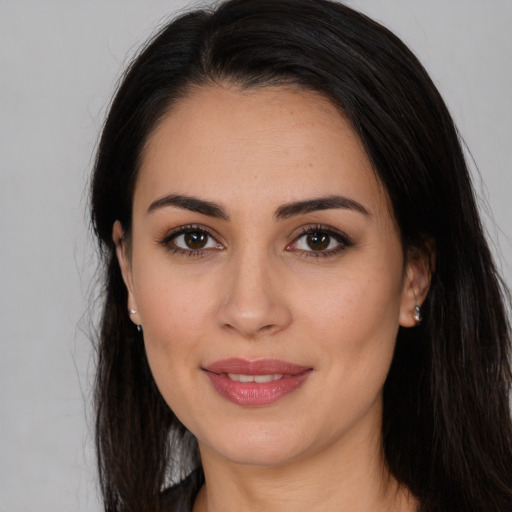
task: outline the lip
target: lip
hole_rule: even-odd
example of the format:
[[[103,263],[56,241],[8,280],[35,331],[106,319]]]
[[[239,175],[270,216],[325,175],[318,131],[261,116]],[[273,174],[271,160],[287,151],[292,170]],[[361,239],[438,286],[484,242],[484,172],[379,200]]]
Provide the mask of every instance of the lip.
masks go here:
[[[224,398],[239,406],[252,407],[261,407],[275,402],[302,386],[312,372],[313,368],[279,360],[271,359],[252,361],[236,358],[231,358],[217,361],[202,368],[216,392]],[[281,375],[280,379],[267,382],[241,382],[230,379],[227,374],[237,374],[253,376],[264,375]]]

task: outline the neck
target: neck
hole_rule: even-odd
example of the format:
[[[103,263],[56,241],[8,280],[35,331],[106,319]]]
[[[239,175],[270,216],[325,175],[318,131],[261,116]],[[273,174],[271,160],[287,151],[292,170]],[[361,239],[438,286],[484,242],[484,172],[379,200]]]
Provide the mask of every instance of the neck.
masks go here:
[[[334,510],[338,512],[414,512],[417,508],[417,502],[404,487],[400,486],[387,469],[384,460],[379,436],[372,436],[354,444],[353,440],[346,447],[330,445],[310,456],[282,465],[266,467],[237,464],[223,459],[206,447],[201,445],[201,454],[206,483],[199,493],[193,512],[233,512],[241,510],[252,512],[264,510],[268,512],[322,512]]]

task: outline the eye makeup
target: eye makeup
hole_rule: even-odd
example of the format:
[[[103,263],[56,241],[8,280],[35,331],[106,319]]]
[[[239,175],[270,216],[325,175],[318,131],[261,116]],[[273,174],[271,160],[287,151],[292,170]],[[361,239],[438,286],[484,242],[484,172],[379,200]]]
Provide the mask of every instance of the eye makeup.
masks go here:
[[[332,257],[338,255],[350,247],[354,246],[353,241],[344,233],[330,226],[315,224],[317,225],[303,227],[293,242],[285,248],[287,251],[300,253],[302,257],[313,258]]]
[[[354,244],[350,237],[341,231],[330,226],[317,224],[303,227],[292,243],[287,245],[285,251],[295,253],[303,257],[310,258],[335,257]],[[190,224],[177,227],[166,234],[158,243],[164,246],[170,253],[191,257],[204,257],[215,251],[224,250],[225,246],[219,242],[209,229],[201,225],[195,224]]]
[[[224,249],[223,245],[219,243],[209,230],[202,226],[195,224],[191,224],[179,227],[166,234],[164,238],[159,241],[168,251],[172,253],[190,257],[198,257],[205,256],[212,251],[216,251]]]

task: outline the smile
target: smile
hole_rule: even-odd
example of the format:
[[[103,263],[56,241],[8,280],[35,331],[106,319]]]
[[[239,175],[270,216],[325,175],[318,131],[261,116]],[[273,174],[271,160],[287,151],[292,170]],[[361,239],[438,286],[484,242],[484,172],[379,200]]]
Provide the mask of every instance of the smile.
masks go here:
[[[278,380],[284,376],[281,374],[253,375],[236,374],[230,373],[226,375],[230,379],[237,382],[248,383],[248,382],[265,383]]]
[[[228,359],[213,363],[203,368],[214,390],[223,398],[237,405],[247,407],[259,407],[272,404],[290,393],[300,388],[312,373],[312,368],[277,360],[248,361],[240,359]]]

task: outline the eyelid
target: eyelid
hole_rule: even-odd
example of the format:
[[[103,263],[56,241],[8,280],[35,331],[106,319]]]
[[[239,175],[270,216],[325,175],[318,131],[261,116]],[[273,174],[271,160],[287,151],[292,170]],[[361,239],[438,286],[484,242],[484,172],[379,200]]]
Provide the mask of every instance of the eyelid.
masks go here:
[[[213,230],[202,225],[196,224],[180,225],[166,233],[164,237],[159,239],[158,243],[162,245],[170,251],[190,256],[200,256],[215,250],[220,250],[225,247],[224,243],[219,241],[219,236],[213,233]],[[201,233],[206,235],[214,241],[220,247],[195,249],[185,249],[172,243],[174,239],[178,238],[180,236],[192,232]]]
[[[300,253],[305,257],[309,257],[313,258],[334,256],[344,251],[348,248],[354,246],[354,242],[352,240],[347,234],[340,230],[328,225],[315,224],[315,225],[304,226],[295,237],[291,244],[287,245],[287,251]],[[290,249],[293,245],[297,244],[300,239],[312,233],[322,233],[334,238],[338,243],[337,247],[321,251],[297,249]]]
[[[334,256],[353,246],[354,244],[350,237],[342,231],[329,225],[315,224],[311,225],[303,226],[295,236],[292,242],[285,247],[287,251],[301,254],[302,256],[314,258]],[[189,256],[204,256],[212,252],[224,249],[227,245],[222,241],[218,240],[222,238],[214,232],[211,228],[198,224],[189,224],[176,227],[167,232],[164,237],[159,239],[158,243],[162,245],[171,252]],[[303,237],[314,233],[321,233],[331,237],[337,242],[336,248],[315,251],[314,249],[309,250],[293,248],[298,242]],[[213,240],[218,246],[196,249],[190,248],[186,249],[173,244],[173,240],[180,236],[191,232],[203,233]]]

